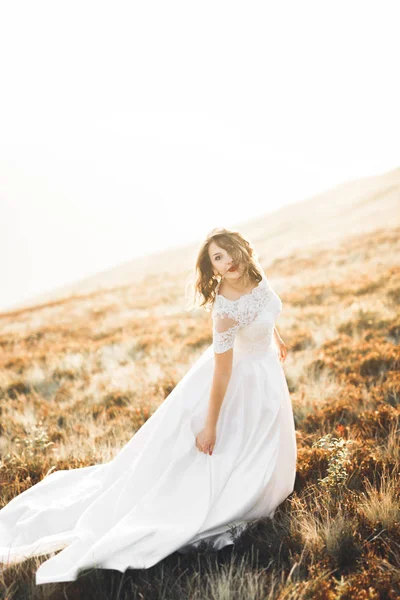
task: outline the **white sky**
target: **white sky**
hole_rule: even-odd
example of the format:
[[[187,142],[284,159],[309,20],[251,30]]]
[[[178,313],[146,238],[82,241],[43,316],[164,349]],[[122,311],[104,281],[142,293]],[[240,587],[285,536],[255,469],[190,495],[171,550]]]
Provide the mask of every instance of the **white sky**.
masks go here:
[[[180,1],[36,1],[0,3],[0,309],[6,309],[36,295],[150,252],[203,238],[212,227],[232,225],[334,187],[345,180],[378,174],[400,166],[399,142],[400,134],[398,72],[400,44],[398,2],[320,1]]]

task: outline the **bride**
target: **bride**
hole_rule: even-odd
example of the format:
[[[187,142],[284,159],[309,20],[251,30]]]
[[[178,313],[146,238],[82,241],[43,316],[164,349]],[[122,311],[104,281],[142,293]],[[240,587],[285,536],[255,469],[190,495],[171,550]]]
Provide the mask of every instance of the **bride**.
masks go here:
[[[263,517],[273,518],[276,508],[293,492],[296,469],[297,452],[292,405],[282,365],[288,352],[274,325],[283,305],[261,267],[252,244],[238,232],[218,228],[211,231],[199,249],[196,264],[195,296],[199,305],[212,314],[212,342],[191,367],[156,411],[109,462],[75,469],[55,471],[14,498],[0,510],[0,562],[4,567],[32,556],[53,553],[36,571],[36,584],[76,580],[82,570],[101,568],[119,570],[149,568],[175,551],[184,552],[195,549],[202,540],[210,541],[216,550],[232,543],[231,527],[240,533],[251,521]]]

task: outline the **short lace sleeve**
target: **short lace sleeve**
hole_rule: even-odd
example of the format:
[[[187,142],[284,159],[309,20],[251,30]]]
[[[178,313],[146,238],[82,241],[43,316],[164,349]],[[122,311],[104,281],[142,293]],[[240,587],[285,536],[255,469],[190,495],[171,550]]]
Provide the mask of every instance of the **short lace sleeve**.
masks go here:
[[[236,333],[239,327],[237,320],[225,313],[218,312],[213,315],[213,345],[215,353],[221,353],[225,352],[233,347]]]

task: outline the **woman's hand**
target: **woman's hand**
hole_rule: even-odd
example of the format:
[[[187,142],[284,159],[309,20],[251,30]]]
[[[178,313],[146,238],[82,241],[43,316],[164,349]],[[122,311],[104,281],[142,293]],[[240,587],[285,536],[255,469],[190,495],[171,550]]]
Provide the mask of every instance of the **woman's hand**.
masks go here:
[[[205,427],[196,437],[196,446],[201,452],[212,455],[214,448],[216,440],[216,428],[209,427]]]
[[[287,348],[285,344],[281,338],[276,339],[276,340],[278,348],[278,355],[279,359],[282,363],[285,361],[287,354]]]

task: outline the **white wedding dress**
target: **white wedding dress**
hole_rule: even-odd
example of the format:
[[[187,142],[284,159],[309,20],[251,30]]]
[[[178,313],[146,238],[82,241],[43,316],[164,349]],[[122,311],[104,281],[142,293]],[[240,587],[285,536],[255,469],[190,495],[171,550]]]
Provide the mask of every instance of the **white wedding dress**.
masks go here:
[[[7,566],[32,556],[53,553],[36,571],[36,584],[76,580],[81,570],[96,568],[114,569],[123,572],[129,568],[149,568],[174,551],[184,552],[197,547],[202,539],[213,543],[216,550],[233,543],[232,528],[239,534],[249,522],[261,517],[273,517],[276,508],[294,489],[297,454],[293,413],[288,387],[273,335],[275,321],[282,309],[282,303],[263,272],[262,279],[251,292],[233,301],[218,294],[212,308],[213,342],[201,355],[160,406],[110,462],[81,468],[56,471],[14,498],[0,510],[0,562]],[[196,435],[204,428],[214,370],[214,352],[223,352],[234,347],[232,372],[217,423],[217,438],[212,456],[199,451],[195,444]]]

